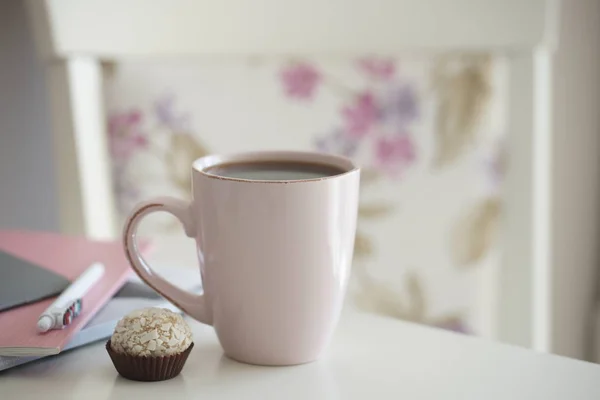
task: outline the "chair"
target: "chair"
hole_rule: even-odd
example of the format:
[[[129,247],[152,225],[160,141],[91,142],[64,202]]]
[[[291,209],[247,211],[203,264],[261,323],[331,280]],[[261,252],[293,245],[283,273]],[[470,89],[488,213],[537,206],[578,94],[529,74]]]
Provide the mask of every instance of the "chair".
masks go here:
[[[428,57],[463,53],[479,69],[466,69],[464,74],[475,87],[485,75],[492,55],[503,59],[509,74],[504,89],[507,93],[506,150],[510,161],[501,193],[501,211],[499,204],[485,203],[479,211],[485,215],[502,216],[501,265],[482,274],[483,315],[489,315],[481,335],[550,352],[550,211],[549,207],[550,139],[550,102],[548,94],[552,75],[552,53],[556,46],[558,5],[552,0],[509,1],[481,0],[428,0],[324,1],[226,0],[215,2],[184,0],[88,0],[42,0],[29,2],[32,23],[40,53],[48,68],[60,190],[60,227],[65,233],[82,234],[97,238],[116,238],[120,230],[111,174],[104,92],[108,64],[124,60],[149,61],[167,57],[215,59],[234,56],[279,57],[356,57],[369,54],[380,55],[424,54]],[[435,127],[449,141],[458,131],[451,118]],[[455,103],[441,94],[437,113],[450,112]],[[386,66],[366,60],[364,67],[385,75]],[[438,158],[442,163],[456,151],[450,143]],[[418,312],[424,306],[419,296],[413,296],[411,312]],[[393,148],[400,153],[408,151],[399,141],[397,146],[382,147],[383,153]],[[442,74],[438,83],[443,87],[457,83]],[[300,80],[310,79],[311,69],[295,72]],[[483,88],[476,97],[473,108],[487,97]],[[407,279],[407,292],[415,291],[414,281]],[[357,249],[369,245],[358,237]],[[362,212],[378,213],[372,207]]]

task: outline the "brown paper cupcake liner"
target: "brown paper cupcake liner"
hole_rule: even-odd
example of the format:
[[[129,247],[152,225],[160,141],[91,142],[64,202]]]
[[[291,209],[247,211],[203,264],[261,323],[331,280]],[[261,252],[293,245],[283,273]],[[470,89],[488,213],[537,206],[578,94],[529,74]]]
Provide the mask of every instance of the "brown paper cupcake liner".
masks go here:
[[[118,373],[122,376],[127,379],[138,381],[159,381],[171,379],[179,375],[195,343],[193,343],[182,353],[166,356],[155,357],[141,356],[134,356],[118,353],[113,350],[109,339],[106,344],[106,349]]]

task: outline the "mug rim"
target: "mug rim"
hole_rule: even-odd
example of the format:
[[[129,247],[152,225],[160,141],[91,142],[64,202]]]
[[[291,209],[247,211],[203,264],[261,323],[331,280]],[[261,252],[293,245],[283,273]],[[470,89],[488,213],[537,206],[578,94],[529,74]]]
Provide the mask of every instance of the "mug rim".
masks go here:
[[[298,183],[316,182],[344,177],[360,170],[358,166],[348,158],[343,156],[326,153],[310,151],[250,151],[248,152],[242,152],[226,154],[217,154],[209,155],[196,159],[192,165],[192,170],[207,178],[238,182],[257,183],[291,184]],[[206,172],[206,169],[214,167],[221,164],[237,162],[255,162],[258,161],[280,161],[314,162],[341,169],[343,172],[339,174],[307,179],[279,180],[270,180],[248,179],[220,176]]]

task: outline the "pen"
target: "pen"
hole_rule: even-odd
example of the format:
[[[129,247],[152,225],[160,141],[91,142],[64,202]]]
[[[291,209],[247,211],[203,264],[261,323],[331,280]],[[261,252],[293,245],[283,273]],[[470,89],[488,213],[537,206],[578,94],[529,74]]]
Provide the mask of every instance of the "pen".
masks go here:
[[[94,263],[83,272],[45,311],[39,318],[37,324],[37,328],[40,333],[46,332],[52,329],[61,329],[70,324],[73,318],[79,315],[81,308],[81,299],[87,291],[97,283],[104,273],[104,265],[100,263]]]

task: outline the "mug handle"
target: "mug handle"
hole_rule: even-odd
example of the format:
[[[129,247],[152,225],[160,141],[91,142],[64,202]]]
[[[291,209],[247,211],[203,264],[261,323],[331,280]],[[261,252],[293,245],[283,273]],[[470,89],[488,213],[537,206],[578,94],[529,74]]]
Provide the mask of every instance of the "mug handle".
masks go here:
[[[179,199],[168,197],[160,197],[140,203],[133,210],[125,223],[123,241],[125,252],[129,263],[140,278],[153,289],[194,319],[208,325],[212,324],[210,315],[204,295],[195,295],[183,290],[168,282],[153,271],[141,255],[136,242],[137,227],[143,217],[153,212],[164,211],[173,215],[181,222],[188,237],[195,237],[196,229],[190,203]]]

